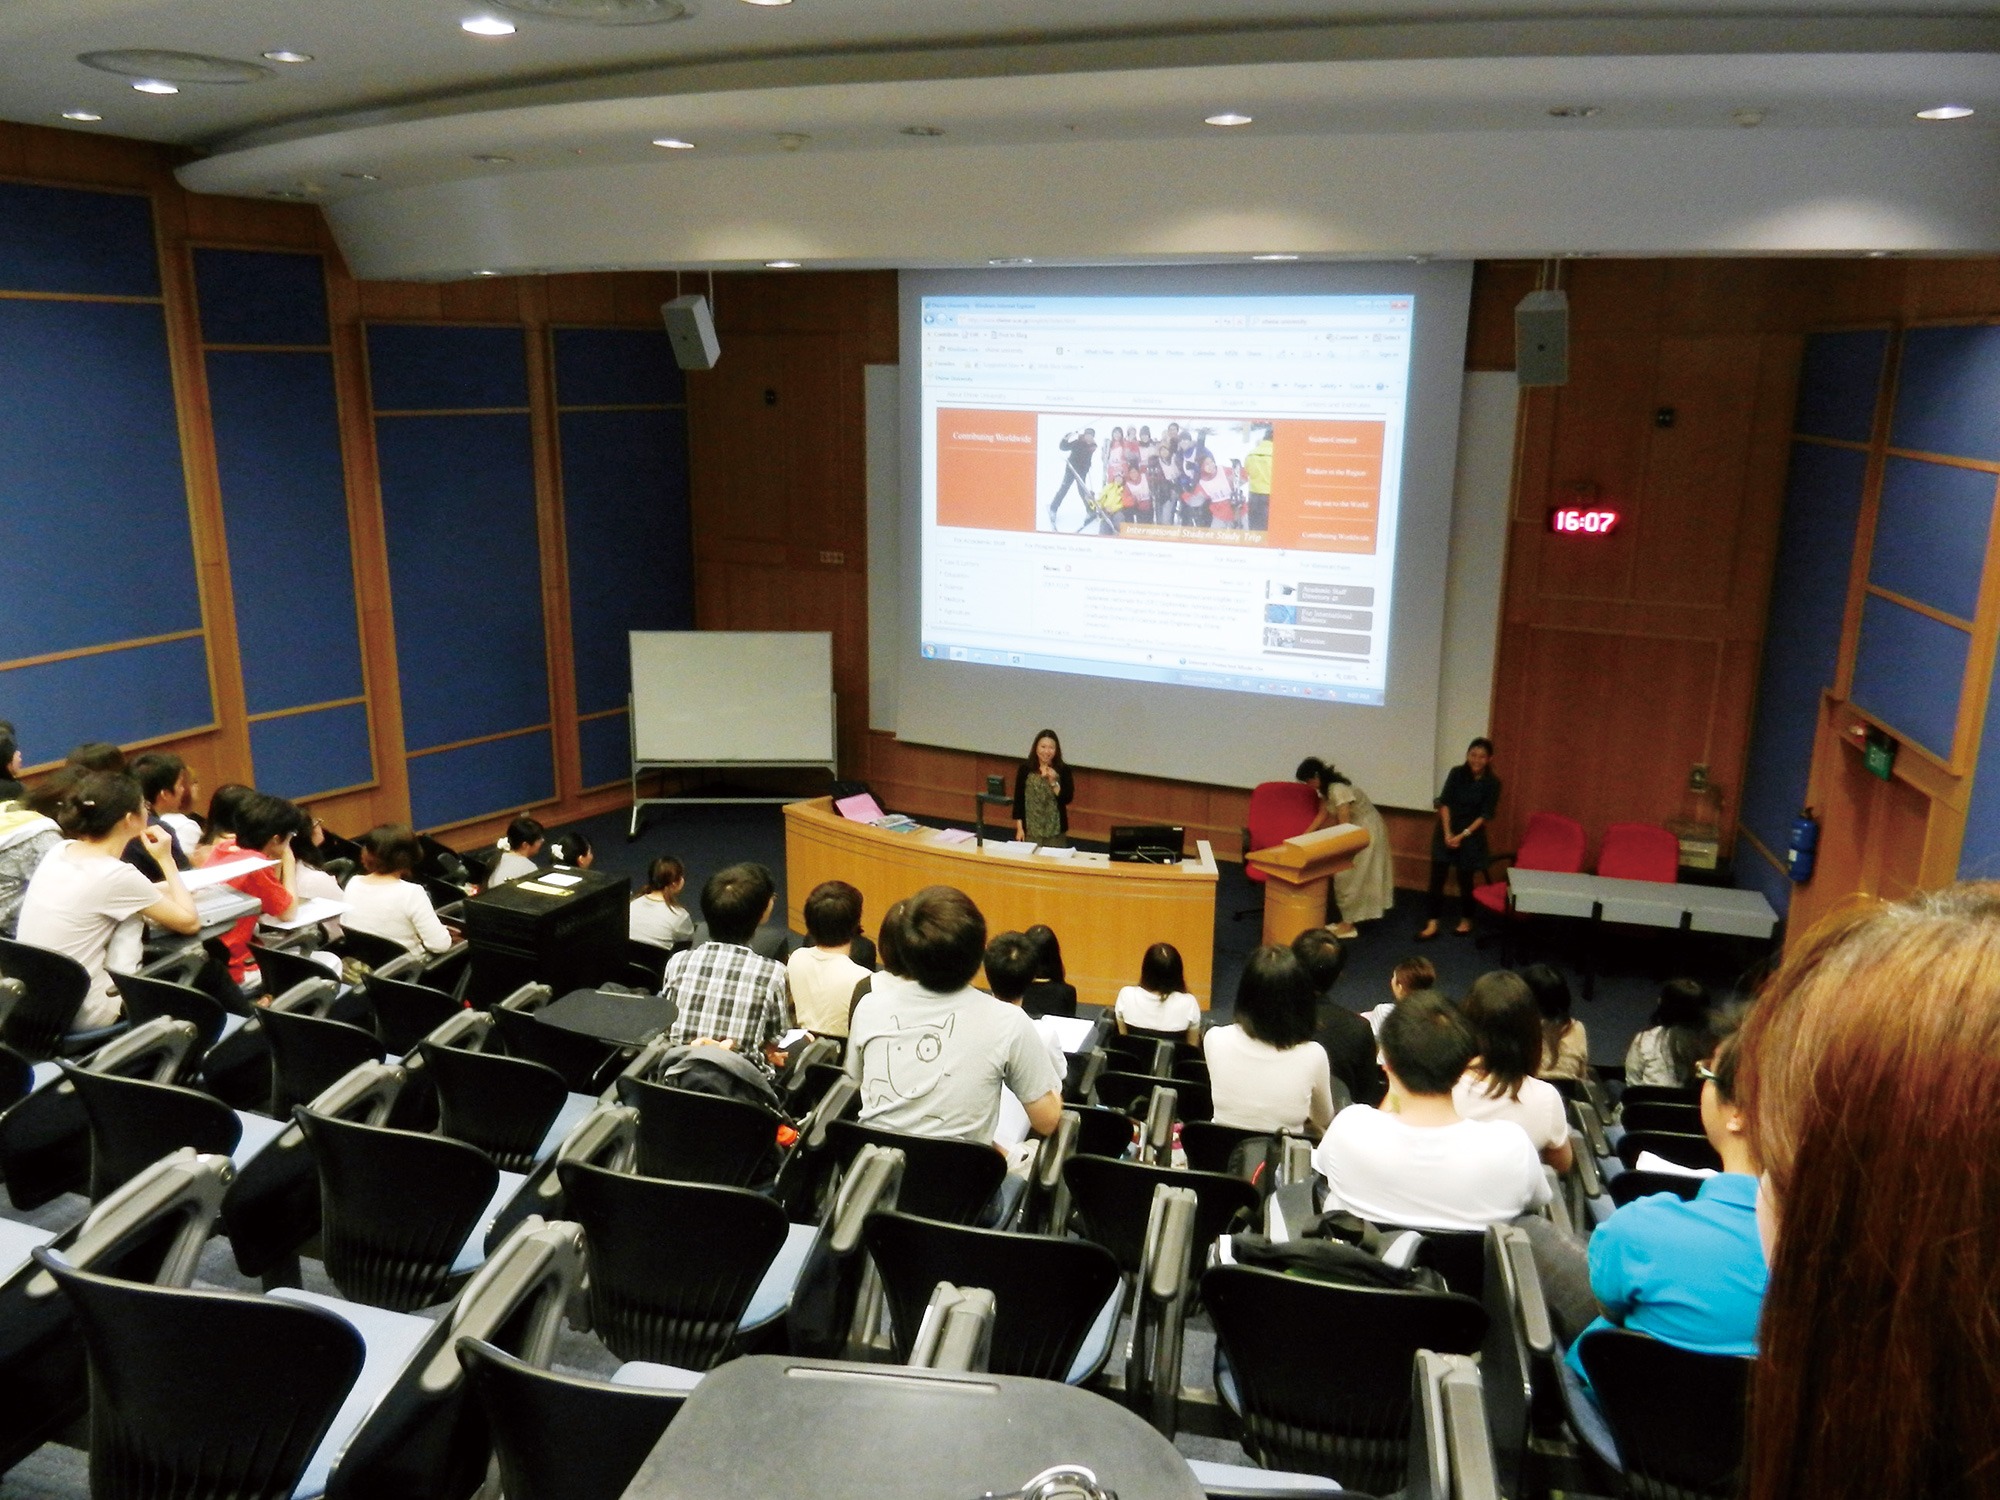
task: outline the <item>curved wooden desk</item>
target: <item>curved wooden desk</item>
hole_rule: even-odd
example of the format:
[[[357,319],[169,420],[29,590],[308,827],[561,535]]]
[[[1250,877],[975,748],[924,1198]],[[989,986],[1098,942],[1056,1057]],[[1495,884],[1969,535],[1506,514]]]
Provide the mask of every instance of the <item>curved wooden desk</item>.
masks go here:
[[[1011,857],[938,842],[935,829],[899,834],[843,819],[833,811],[829,798],[785,805],[787,921],[794,931],[804,931],[803,901],[824,880],[843,879],[864,894],[864,926],[872,933],[889,905],[933,883],[954,886],[970,896],[985,916],[990,934],[1047,923],[1060,937],[1067,977],[1084,1003],[1110,1005],[1120,987],[1136,982],[1144,949],[1154,942],[1169,942],[1182,953],[1188,986],[1206,1007],[1211,997],[1217,874],[1209,847],[1178,867],[1111,863],[1102,855],[1078,854],[1067,860],[1043,856]]]

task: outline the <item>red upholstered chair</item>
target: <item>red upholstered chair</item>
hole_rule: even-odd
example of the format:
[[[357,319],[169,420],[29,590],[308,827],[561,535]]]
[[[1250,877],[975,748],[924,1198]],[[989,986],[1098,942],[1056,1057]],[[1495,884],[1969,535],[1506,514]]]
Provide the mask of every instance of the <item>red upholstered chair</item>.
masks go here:
[[[1679,845],[1674,835],[1665,828],[1652,824],[1627,822],[1611,824],[1606,828],[1600,850],[1596,873],[1605,877],[1672,883],[1678,879]]]
[[[1521,869],[1569,873],[1579,873],[1583,869],[1587,843],[1585,830],[1579,822],[1564,815],[1537,811],[1529,816],[1518,851],[1511,857],[1511,862]],[[1503,915],[1507,908],[1507,884],[1490,878],[1473,889],[1473,898],[1480,906],[1497,915]],[[1494,862],[1509,859],[1507,855],[1497,855]]]
[[[1298,781],[1271,781],[1258,784],[1251,792],[1244,835],[1243,852],[1270,847],[1305,831],[1317,815],[1322,803],[1313,785]],[[1244,874],[1254,885],[1260,887],[1269,879],[1245,861]],[[1257,914],[1262,908],[1253,908],[1234,913],[1238,919]]]

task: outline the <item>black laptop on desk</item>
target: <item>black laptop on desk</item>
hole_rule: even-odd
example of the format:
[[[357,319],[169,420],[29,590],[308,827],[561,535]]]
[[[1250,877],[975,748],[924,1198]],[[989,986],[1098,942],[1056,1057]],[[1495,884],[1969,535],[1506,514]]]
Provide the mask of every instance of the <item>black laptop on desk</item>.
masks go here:
[[[1185,827],[1169,825],[1118,825],[1111,828],[1109,838],[1109,858],[1111,862],[1126,863],[1177,864],[1184,859]]]

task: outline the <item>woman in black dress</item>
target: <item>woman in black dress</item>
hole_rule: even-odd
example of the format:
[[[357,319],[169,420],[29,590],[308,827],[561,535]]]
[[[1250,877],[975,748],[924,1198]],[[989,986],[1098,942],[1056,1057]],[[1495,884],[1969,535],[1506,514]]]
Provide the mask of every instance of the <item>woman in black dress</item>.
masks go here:
[[[1014,781],[1013,810],[1017,838],[1052,847],[1068,847],[1068,807],[1074,795],[1074,779],[1069,767],[1064,762],[1058,737],[1053,729],[1038,731],[1029,754],[1017,768]]]
[[[1491,770],[1492,742],[1482,736],[1470,742],[1464,764],[1451,770],[1435,803],[1439,824],[1433,832],[1429,889],[1429,920],[1415,938],[1421,942],[1436,937],[1444,911],[1444,890],[1448,874],[1456,870],[1461,908],[1455,931],[1461,935],[1471,932],[1472,887],[1475,873],[1487,869],[1491,859],[1485,831],[1496,811],[1502,784]]]

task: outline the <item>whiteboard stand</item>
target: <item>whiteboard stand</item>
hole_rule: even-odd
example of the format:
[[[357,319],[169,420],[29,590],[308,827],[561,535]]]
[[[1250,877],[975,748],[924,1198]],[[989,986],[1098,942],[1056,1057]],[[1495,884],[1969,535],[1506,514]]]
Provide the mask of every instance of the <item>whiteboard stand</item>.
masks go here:
[[[811,799],[809,795],[640,797],[639,778],[651,772],[702,770],[824,769],[837,780],[839,768],[834,760],[641,760],[638,752],[636,727],[631,709],[632,699],[628,694],[628,732],[632,753],[630,781],[632,804],[628,828],[628,843],[635,840],[640,830],[643,807],[654,805],[713,805],[784,804]],[[830,705],[830,741],[837,744],[837,695]]]

